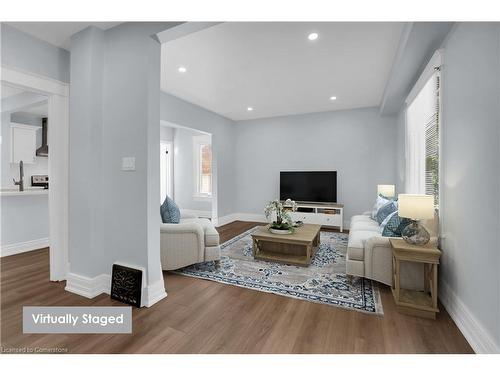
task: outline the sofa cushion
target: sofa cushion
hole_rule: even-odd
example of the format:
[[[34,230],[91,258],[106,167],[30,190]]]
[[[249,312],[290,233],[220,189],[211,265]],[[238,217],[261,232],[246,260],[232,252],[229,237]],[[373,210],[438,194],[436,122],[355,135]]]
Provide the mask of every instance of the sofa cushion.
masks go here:
[[[379,231],[379,226],[377,222],[373,220],[370,219],[369,221],[358,221],[350,224],[350,231],[367,230]]]
[[[205,247],[219,246],[219,234],[215,228],[210,220],[205,218],[185,218],[181,219],[181,223],[196,223],[202,226],[204,233]]]
[[[176,224],[180,222],[180,210],[176,203],[168,196],[166,196],[164,203],[161,205],[160,210],[161,215],[163,223],[169,223]]]
[[[364,260],[364,246],[367,239],[374,237],[382,237],[378,230],[356,230],[354,231],[350,230],[347,253],[348,253],[350,259],[357,260]]]
[[[371,222],[374,220],[368,215],[354,215],[353,217],[352,215],[351,222],[350,220],[351,225],[358,222]]]

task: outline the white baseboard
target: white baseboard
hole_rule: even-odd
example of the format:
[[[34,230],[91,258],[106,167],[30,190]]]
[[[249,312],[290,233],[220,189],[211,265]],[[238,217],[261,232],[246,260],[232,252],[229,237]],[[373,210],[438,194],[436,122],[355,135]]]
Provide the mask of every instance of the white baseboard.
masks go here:
[[[238,220],[237,214],[231,214],[217,218],[216,223],[217,226],[222,226]]]
[[[0,257],[8,256],[26,252],[35,250],[47,247],[49,247],[49,238],[44,238],[38,239],[17,243],[5,245],[2,246],[1,249]]]
[[[111,282],[111,276],[107,274],[102,274],[92,278],[80,275],[73,273],[67,273],[66,284],[65,290],[85,297],[91,299],[103,293],[110,294]]]
[[[145,298],[143,298],[143,306],[150,307],[162,299],[167,297],[167,294],[165,290],[163,278],[154,283],[150,285],[142,291]]]
[[[219,217],[217,221],[217,226],[222,226],[230,223],[235,221],[239,221],[262,222],[267,222],[267,220],[263,214],[259,214],[239,213],[233,213],[235,214],[230,214],[225,216]]]
[[[441,279],[440,284],[439,298],[454,322],[462,333],[475,352],[479,354],[500,353],[500,348],[478,320],[474,316],[463,302],[449,286],[449,285]]]
[[[82,296],[90,299],[94,298],[103,293],[110,294],[111,288],[111,275],[107,274],[102,274],[93,278],[87,277],[73,273],[68,273],[67,277],[65,290]],[[143,288],[142,293],[141,306],[150,307],[167,296],[164,286],[163,278],[155,283]]]

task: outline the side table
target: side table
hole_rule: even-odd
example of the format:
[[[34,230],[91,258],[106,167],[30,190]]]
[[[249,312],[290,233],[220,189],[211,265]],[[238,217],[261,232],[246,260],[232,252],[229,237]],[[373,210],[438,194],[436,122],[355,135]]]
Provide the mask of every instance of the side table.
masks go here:
[[[434,245],[430,243],[422,246],[418,246],[409,244],[401,238],[390,238],[393,260],[393,278],[392,293],[399,312],[420,317],[435,319],[438,308],[438,268],[441,251]],[[403,289],[400,286],[400,261],[424,263],[424,291],[418,291]]]

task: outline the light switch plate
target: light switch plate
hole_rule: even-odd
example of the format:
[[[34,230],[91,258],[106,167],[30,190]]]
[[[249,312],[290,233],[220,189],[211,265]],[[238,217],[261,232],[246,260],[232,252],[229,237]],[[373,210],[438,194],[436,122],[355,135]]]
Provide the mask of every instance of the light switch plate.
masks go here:
[[[123,157],[122,160],[122,171],[135,171],[135,157]]]

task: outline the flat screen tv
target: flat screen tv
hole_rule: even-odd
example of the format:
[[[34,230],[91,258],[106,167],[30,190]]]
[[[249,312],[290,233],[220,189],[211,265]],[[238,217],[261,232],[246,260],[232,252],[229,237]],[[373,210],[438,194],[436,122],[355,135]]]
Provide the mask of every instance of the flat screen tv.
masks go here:
[[[280,199],[285,200],[289,198],[296,201],[322,203],[337,203],[337,171],[282,171],[280,174]]]

